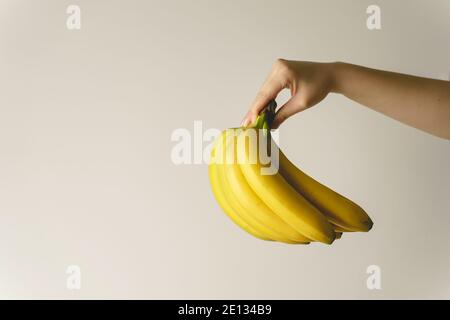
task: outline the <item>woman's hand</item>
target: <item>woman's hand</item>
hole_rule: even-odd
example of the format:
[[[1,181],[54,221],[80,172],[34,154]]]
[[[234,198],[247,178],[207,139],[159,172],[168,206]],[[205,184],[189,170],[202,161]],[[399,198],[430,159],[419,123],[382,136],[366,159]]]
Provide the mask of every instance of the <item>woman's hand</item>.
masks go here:
[[[241,125],[246,126],[254,122],[257,116],[271,100],[275,98],[280,91],[286,88],[291,90],[291,99],[277,111],[272,128],[278,128],[281,123],[294,114],[315,105],[327,96],[331,92],[342,94],[352,100],[406,124],[446,139],[450,139],[450,81],[438,80],[379,70],[364,67],[340,62],[330,63],[323,63],[292,61],[278,59]]]
[[[250,109],[242,122],[242,126],[247,126],[254,122],[257,116],[272,99],[275,99],[279,92],[288,88],[291,92],[291,99],[278,109],[271,128],[278,128],[281,123],[291,116],[316,104],[323,100],[331,90],[333,85],[333,63],[319,63],[313,62],[293,61],[278,59],[274,64],[270,73],[256,97]]]

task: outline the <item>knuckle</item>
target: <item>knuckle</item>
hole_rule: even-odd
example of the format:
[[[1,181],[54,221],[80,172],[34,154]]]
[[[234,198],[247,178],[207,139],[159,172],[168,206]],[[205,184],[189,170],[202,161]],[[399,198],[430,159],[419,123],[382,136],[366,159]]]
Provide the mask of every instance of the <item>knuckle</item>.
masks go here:
[[[274,62],[273,69],[280,72],[285,72],[289,71],[289,65],[287,60],[280,58],[279,58]]]

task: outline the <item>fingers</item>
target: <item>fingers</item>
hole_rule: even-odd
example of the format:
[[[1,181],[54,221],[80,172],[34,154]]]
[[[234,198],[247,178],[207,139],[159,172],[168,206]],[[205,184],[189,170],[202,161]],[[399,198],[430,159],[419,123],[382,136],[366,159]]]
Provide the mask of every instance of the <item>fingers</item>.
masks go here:
[[[279,92],[288,87],[288,83],[289,83],[287,75],[284,71],[285,70],[284,65],[282,66],[284,60],[278,60],[274,65],[271,73],[266,80],[260,90],[252,104],[250,109],[242,122],[242,126],[246,126],[254,122],[256,118],[259,114],[267,105],[271,100],[275,99]]]
[[[264,84],[257,95],[255,99],[242,124],[244,126],[248,125],[255,121],[256,118],[259,114],[267,105],[271,100],[275,99],[278,94],[284,87],[280,79],[277,79],[273,77],[269,77]]]
[[[256,116],[253,116],[251,112],[249,110],[243,119],[241,123],[242,128],[243,127],[246,127],[252,123],[256,120]]]

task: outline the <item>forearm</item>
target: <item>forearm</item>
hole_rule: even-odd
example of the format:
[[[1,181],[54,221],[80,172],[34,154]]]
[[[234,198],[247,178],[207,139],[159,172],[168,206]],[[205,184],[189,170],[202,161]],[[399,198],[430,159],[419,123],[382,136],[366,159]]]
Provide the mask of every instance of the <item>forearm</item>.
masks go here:
[[[333,70],[332,91],[343,95],[359,103],[409,125],[450,140],[450,82],[446,81],[423,78],[402,74],[378,70],[363,67],[344,63],[334,63]]]

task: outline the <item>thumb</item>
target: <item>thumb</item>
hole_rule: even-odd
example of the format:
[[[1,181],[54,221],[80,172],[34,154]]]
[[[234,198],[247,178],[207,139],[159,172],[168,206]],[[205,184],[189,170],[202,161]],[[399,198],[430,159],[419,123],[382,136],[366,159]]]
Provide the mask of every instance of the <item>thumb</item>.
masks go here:
[[[301,110],[301,108],[298,101],[295,96],[294,96],[281,107],[279,109],[276,113],[274,119],[272,123],[272,129],[276,129],[287,119]]]

